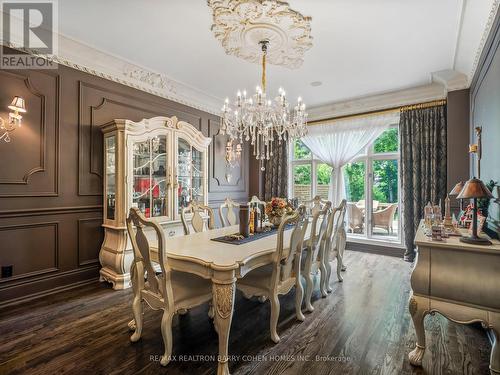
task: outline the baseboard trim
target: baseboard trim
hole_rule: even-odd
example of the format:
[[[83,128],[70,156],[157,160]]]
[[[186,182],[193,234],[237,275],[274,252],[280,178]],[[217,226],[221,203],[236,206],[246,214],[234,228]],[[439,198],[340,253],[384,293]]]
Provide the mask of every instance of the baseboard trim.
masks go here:
[[[56,274],[49,278],[42,278],[31,280],[13,285],[5,285],[0,291],[0,309],[17,304],[47,296],[52,294],[82,286],[90,283],[97,282],[99,278],[99,265],[95,265],[89,267],[81,268]]]
[[[390,256],[399,258],[403,258],[405,250],[403,249],[391,246],[385,246],[377,244],[369,244],[357,242],[347,241],[346,245],[346,249],[349,250],[375,254],[382,255]]]

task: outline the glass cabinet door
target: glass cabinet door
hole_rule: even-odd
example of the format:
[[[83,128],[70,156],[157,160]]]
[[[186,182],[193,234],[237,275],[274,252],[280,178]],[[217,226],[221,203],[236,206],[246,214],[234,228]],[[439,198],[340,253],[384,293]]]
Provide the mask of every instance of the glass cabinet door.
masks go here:
[[[146,217],[151,217],[150,194],[150,186],[151,182],[150,175],[150,157],[151,159],[150,150],[150,140],[146,140],[133,143],[133,170],[132,201],[132,205],[142,211]]]
[[[189,142],[182,138],[178,138],[177,147],[177,185],[176,190],[177,200],[177,214],[180,214],[183,208],[188,206],[190,202],[194,200],[202,204],[204,203],[204,197],[205,193],[204,188],[204,165],[203,161],[204,157],[203,153],[192,147]]]
[[[146,217],[159,217],[168,216],[168,206],[167,159],[167,135],[160,135],[149,139],[133,143],[133,168],[132,205],[139,208],[143,212]]]
[[[203,153],[192,147],[192,172],[191,176],[192,186],[192,199],[203,204],[204,202],[204,186],[203,181],[204,177],[203,164]]]
[[[114,135],[106,138],[105,146],[106,162],[106,193],[106,219],[111,220],[115,220],[116,191],[116,138]]]
[[[166,136],[163,135],[152,138],[151,143],[151,191],[151,203],[152,201],[151,210],[151,215],[154,217],[168,216],[167,191],[168,188],[167,183],[167,140]]]

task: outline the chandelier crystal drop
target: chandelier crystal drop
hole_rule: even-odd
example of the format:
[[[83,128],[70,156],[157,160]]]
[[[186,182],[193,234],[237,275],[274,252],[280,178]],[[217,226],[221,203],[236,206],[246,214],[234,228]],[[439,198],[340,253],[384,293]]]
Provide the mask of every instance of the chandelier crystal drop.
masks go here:
[[[292,106],[287,100],[285,91],[280,87],[279,95],[273,99],[269,98],[266,93],[266,57],[269,41],[265,40],[260,42],[262,53],[262,85],[257,87],[254,95],[248,97],[246,91],[238,91],[236,99],[232,104],[227,98],[222,109],[220,134],[229,136],[230,140],[241,143],[247,140],[253,147],[253,154],[260,162],[261,170],[265,170],[264,161],[270,159],[273,155],[273,142],[286,142],[303,137],[307,131],[307,119],[306,106],[299,96],[297,104]]]

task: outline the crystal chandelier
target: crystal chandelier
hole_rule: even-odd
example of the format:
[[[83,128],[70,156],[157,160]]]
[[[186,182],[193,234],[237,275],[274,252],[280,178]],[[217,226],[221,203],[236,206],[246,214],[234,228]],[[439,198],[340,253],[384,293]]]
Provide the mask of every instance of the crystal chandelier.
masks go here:
[[[259,42],[262,50],[262,86],[257,86],[255,95],[248,97],[246,91],[238,91],[236,101],[232,104],[226,98],[222,111],[220,130],[220,134],[229,136],[230,140],[240,142],[249,141],[253,148],[253,154],[260,162],[261,170],[265,170],[264,161],[270,159],[273,155],[273,142],[278,141],[280,145],[282,141],[286,142],[303,137],[307,131],[307,118],[306,107],[299,96],[296,106],[291,107],[287,100],[285,91],[280,87],[279,94],[274,100],[268,99],[266,92],[266,57],[269,41],[265,40]]]

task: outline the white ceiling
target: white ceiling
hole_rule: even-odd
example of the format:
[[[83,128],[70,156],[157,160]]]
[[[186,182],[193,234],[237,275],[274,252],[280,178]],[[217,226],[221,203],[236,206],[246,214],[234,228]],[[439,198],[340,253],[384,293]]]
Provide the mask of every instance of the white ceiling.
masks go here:
[[[312,18],[313,47],[306,52],[304,65],[296,71],[274,65],[268,68],[268,91],[273,92],[283,85],[291,98],[301,95],[309,106],[314,106],[431,83],[431,72],[452,69],[457,69],[468,75],[473,71],[475,57],[492,8],[493,0],[289,0],[291,7]],[[227,96],[233,96],[238,88],[252,90],[260,79],[260,66],[226,55],[210,30],[211,12],[205,0],[59,0],[59,33],[80,42],[155,72],[162,73],[173,79],[221,100]],[[313,81],[322,81],[319,87],[310,86]]]

